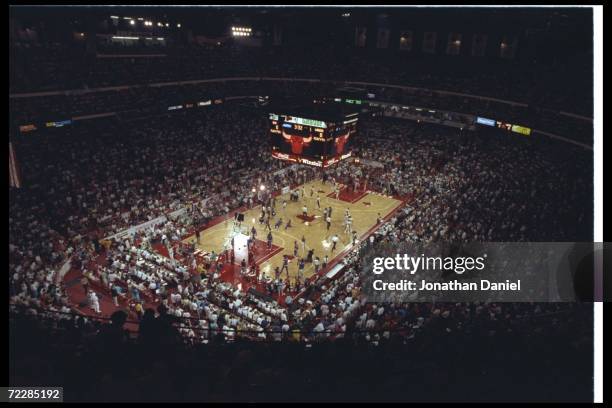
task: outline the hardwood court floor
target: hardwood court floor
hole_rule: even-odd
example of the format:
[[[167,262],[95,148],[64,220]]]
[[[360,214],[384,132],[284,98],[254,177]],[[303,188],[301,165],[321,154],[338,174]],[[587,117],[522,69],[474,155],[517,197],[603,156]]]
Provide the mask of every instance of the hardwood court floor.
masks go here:
[[[352,245],[352,235],[344,232],[344,212],[348,207],[353,219],[353,228],[360,240],[368,236],[375,225],[378,214],[383,218],[402,205],[402,201],[373,192],[366,192],[354,194],[343,194],[349,201],[326,196],[332,193],[332,187],[329,183],[323,184],[321,180],[315,180],[298,187],[300,198],[298,202],[289,201],[289,193],[276,196],[276,217],[270,221],[273,237],[273,244],[284,249],[259,263],[262,274],[273,277],[275,266],[281,267],[284,254],[293,256],[294,242],[298,241],[299,249],[298,257],[289,262],[289,275],[292,281],[297,276],[298,258],[305,257],[309,249],[314,249],[314,257],[319,257],[322,261],[327,254],[330,262],[340,253]],[[197,247],[208,253],[213,251],[218,254],[229,248],[230,236],[237,230],[232,218],[204,230],[200,234],[200,243]],[[262,206],[257,206],[244,212],[245,218],[241,228],[243,234],[249,235],[251,228],[255,226],[258,240],[266,241],[267,227],[258,222]],[[323,214],[323,208],[332,206],[331,228],[327,230]],[[316,216],[312,222],[306,222],[296,216],[302,215],[302,208],[305,204],[308,209],[308,214]],[[308,278],[314,273],[314,264],[306,263],[303,277]],[[340,237],[336,249],[332,252],[331,238],[335,232]],[[277,231],[273,225],[280,217],[284,222]],[[190,243],[195,241],[195,234],[183,240]],[[291,218],[291,227],[285,231],[285,223]],[[316,200],[318,194],[320,201],[321,209],[317,209]],[[301,239],[303,235],[306,239],[306,248],[302,246]],[[287,207],[283,210],[282,201],[287,200]],[[306,194],[306,198],[302,198],[302,188]],[[311,198],[311,189],[315,192]]]

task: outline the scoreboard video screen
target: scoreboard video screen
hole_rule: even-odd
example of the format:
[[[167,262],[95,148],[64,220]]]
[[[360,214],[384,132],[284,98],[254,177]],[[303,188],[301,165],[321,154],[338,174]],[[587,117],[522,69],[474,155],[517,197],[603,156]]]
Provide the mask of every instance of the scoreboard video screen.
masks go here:
[[[320,167],[326,167],[352,156],[352,143],[357,133],[358,113],[343,114],[332,120],[322,120],[284,114],[271,113],[269,117],[270,125],[270,133],[273,158]]]

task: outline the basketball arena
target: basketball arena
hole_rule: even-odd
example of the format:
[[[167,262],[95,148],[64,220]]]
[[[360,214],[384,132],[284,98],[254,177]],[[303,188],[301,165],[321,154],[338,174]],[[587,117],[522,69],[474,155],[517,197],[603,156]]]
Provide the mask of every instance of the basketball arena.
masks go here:
[[[276,402],[593,401],[594,302],[428,301],[374,301],[366,296],[365,277],[370,256],[395,259],[402,244],[455,246],[466,243],[519,243],[600,242],[597,122],[597,70],[593,7],[428,8],[400,7],[10,6],[9,26],[9,279],[10,386],[15,387],[61,387],[64,401],[193,402]],[[509,268],[502,282],[516,282],[522,271]]]

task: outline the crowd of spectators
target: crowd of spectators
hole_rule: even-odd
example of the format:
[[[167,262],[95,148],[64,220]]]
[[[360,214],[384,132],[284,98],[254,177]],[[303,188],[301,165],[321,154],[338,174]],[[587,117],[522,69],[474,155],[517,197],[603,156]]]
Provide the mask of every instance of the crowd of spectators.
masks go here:
[[[148,344],[156,355],[176,344],[207,345],[225,350],[220,342],[232,343],[248,357],[235,363],[229,376],[210,374],[209,392],[224,396],[236,386],[239,392],[253,393],[251,375],[258,375],[276,363],[257,357],[254,371],[244,370],[254,353],[242,341],[261,343],[262,353],[272,353],[269,344],[312,345],[313,353],[322,353],[329,341],[372,356],[381,350],[404,361],[406,347],[437,354],[450,339],[465,343],[491,338],[507,342],[509,333],[536,336],[537,342],[526,347],[532,357],[545,339],[563,334],[574,349],[586,354],[589,326],[584,321],[568,330],[586,311],[585,306],[565,304],[458,303],[454,304],[368,303],[362,292],[360,247],[367,245],[391,248],[399,242],[590,240],[592,213],[591,195],[590,158],[583,150],[540,140],[523,139],[486,131],[471,132],[397,119],[362,117],[355,153],[361,163],[342,162],[327,173],[346,185],[354,178],[367,179],[370,190],[410,199],[395,217],[383,223],[371,239],[354,246],[336,280],[315,276],[297,299],[294,292],[282,293],[282,300],[246,291],[219,278],[219,258],[197,259],[194,248],[182,248],[180,240],[215,217],[230,214],[238,208],[257,204],[251,188],[264,182],[279,191],[282,186],[300,184],[316,175],[311,168],[287,168],[287,164],[271,159],[266,138],[266,112],[239,104],[225,103],[219,106],[157,116],[92,120],[57,129],[47,129],[16,141],[25,187],[9,192],[9,279],[12,315],[19,330],[63,330],[62,338],[101,364],[99,376],[120,369],[110,366],[124,355],[133,355],[133,348]],[[68,268],[77,271],[88,294],[86,306],[71,303],[63,277]],[[132,236],[103,240],[108,236],[160,216],[163,221]],[[101,323],[100,302],[105,298],[114,300],[113,323]],[[415,368],[440,365],[443,358],[428,359],[415,357]],[[278,370],[254,382],[264,389],[283,372]],[[308,349],[293,349],[282,356],[306,355]],[[222,368],[222,361],[212,359],[206,371]],[[124,333],[126,318],[131,323],[132,339]],[[546,362],[548,368],[560,354],[549,353]],[[192,366],[172,366],[171,370],[192,370]],[[127,371],[143,369],[127,361]],[[222,380],[228,380],[230,389],[219,388]],[[168,256],[161,256],[160,245],[168,250]],[[90,316],[75,317],[75,309]],[[49,362],[48,374],[57,368]],[[81,356],[70,367],[79,367]]]
[[[255,79],[225,81],[157,87],[149,86],[90,92],[79,91],[31,97],[13,97],[10,101],[11,120],[17,125],[36,124],[39,128],[49,121],[58,121],[90,115],[103,114],[133,118],[168,112],[169,107],[190,105],[217,99],[250,96],[254,102],[258,96],[267,96],[274,100],[300,95],[306,98],[319,99],[341,97],[341,82],[314,82],[283,80],[264,80]],[[593,122],[587,118],[569,116],[558,111],[530,105],[512,105],[504,102],[438,92],[425,89],[401,89],[384,86],[359,86],[363,90],[357,99],[366,99],[366,94],[374,95],[373,101],[388,102],[403,112],[407,112],[405,106],[411,107],[414,114],[416,109],[461,113],[467,115],[459,120],[468,126],[473,124],[475,115],[520,125],[547,132],[590,145],[593,140]],[[443,114],[440,119],[452,114]],[[470,95],[469,87],[464,90]]]
[[[392,193],[405,193],[407,189],[415,194],[416,201],[403,210],[407,215],[403,224],[407,230],[398,232],[398,239],[403,240],[413,234],[413,240],[451,240],[504,241],[573,240],[576,236],[588,237],[592,228],[591,218],[592,210],[580,204],[584,198],[592,195],[592,181],[590,175],[592,159],[588,154],[577,155],[556,144],[512,140],[494,132],[482,131],[474,133],[433,125],[407,124],[399,119],[381,126],[365,123],[361,129],[366,136],[359,156],[382,162],[385,166],[385,176],[372,178],[372,183],[380,183],[383,190]],[[578,223],[561,225],[563,219],[577,219]],[[564,166],[572,156],[572,167]],[[558,180],[573,180],[564,184]],[[411,143],[404,143],[407,137]]]
[[[569,62],[553,66],[527,65],[523,62],[483,60],[466,57],[453,57],[453,64],[448,64],[446,56],[429,56],[425,58],[414,58],[398,55],[371,55],[361,50],[342,51],[322,49],[318,52],[319,58],[328,62],[324,67],[304,55],[286,50],[256,49],[229,47],[166,47],[163,56],[108,58],[85,52],[83,46],[70,46],[57,43],[42,45],[12,43],[11,47],[10,80],[10,93],[58,90],[81,91],[110,86],[141,85],[163,82],[235,77],[265,77],[308,78],[333,81],[362,81],[411,86],[433,90],[417,94],[417,102],[432,108],[450,105],[451,111],[466,106],[469,113],[493,115],[496,119],[512,122],[515,118],[521,124],[537,128],[544,123],[563,130],[563,125],[557,126],[560,111],[592,116],[592,79],[589,55],[574,58]],[[85,105],[78,99],[87,100],[87,96],[71,97],[47,97],[40,101],[27,100],[25,110],[20,106],[14,112],[38,111],[38,115],[76,115],[86,107],[90,111],[106,105],[95,102]],[[456,92],[508,100],[528,105],[528,109],[488,101],[438,95],[436,90]],[[155,101],[160,99],[142,92],[127,93],[118,98],[112,92],[109,97],[116,102],[109,106],[122,106],[117,100],[133,99]],[[99,54],[113,53],[121,55],[116,46],[111,51],[102,49]],[[552,118],[543,121],[542,116]],[[43,104],[44,109],[35,106]]]
[[[10,120],[23,186],[9,191],[9,316],[11,385],[64,385],[66,400],[292,400],[394,401],[415,400],[484,401],[488,400],[591,401],[593,315],[589,304],[474,302],[434,303],[370,302],[364,290],[364,253],[392,254],[404,243],[480,242],[591,241],[593,228],[593,161],[589,151],[543,137],[530,137],[479,127],[475,131],[399,119],[400,106],[460,113],[437,113],[433,116],[473,126],[470,116],[481,116],[545,131],[589,145],[593,144],[592,52],[550,65],[489,58],[455,57],[320,47],[316,57],[280,47],[182,46],[129,47],[107,44],[28,43],[10,42],[9,63]],[[254,188],[265,183],[275,192],[320,176],[321,172],[272,159],[267,138],[267,111],[255,102],[231,98],[268,96],[272,101],[298,95],[309,101],[341,97],[350,80],[380,84],[359,86],[359,98],[396,104],[381,116],[360,115],[358,138],[353,143],[355,161],[344,161],[324,172],[345,185],[366,180],[369,190],[405,199],[405,205],[363,242],[354,242],[332,279],[322,272],[303,282],[265,277],[266,294],[223,280],[221,274],[228,261],[218,254],[201,253],[182,240],[219,218],[259,204]],[[98,114],[106,117],[78,120],[57,129],[44,123]],[[218,79],[232,80],[158,86],[162,82]],[[19,133],[18,125],[36,124],[36,131]],[[152,225],[123,235],[124,231],[147,222]],[[31,92],[49,92],[38,96],[18,95]]]
[[[98,322],[81,318],[60,320],[12,314],[10,326],[12,349],[10,364],[11,384],[24,386],[33,382],[63,386],[65,401],[157,401],[161,400],[200,401],[371,401],[488,401],[502,399],[509,401],[589,401],[591,397],[592,316],[584,305],[572,305],[561,312],[535,314],[526,312],[519,307],[504,305],[488,308],[477,305],[462,305],[450,313],[442,306],[431,313],[419,310],[418,305],[406,308],[385,305],[372,307],[359,321],[372,328],[373,341],[359,335],[305,344],[297,341],[279,342],[226,341],[220,337],[213,337],[210,342],[186,347],[179,344],[176,331],[164,315],[143,321],[138,339],[130,339],[121,327],[125,317],[115,315],[112,322]],[[413,335],[403,336],[392,325],[412,320],[410,314],[421,314],[413,326],[405,325]]]
[[[592,90],[590,67],[592,59],[587,53],[566,63],[550,66],[503,60],[475,60],[469,57],[454,57],[451,71],[445,61],[450,57],[444,56],[411,57],[404,55],[372,53],[362,50],[340,50],[333,48],[317,49],[319,59],[329,62],[323,67],[305,54],[282,49],[252,49],[241,47],[213,47],[185,46],[165,47],[164,58],[96,58],[95,54],[87,54],[82,47],[56,43],[48,45],[30,45],[12,44],[11,91],[37,91],[42,87],[60,89],[68,83],[91,88],[131,84],[243,76],[298,77],[340,80],[371,81],[374,72],[379,82],[399,84],[465,93],[467,88],[477,95],[497,97],[554,109],[576,111],[587,114],[591,112],[592,99],[588,96]],[[100,54],[112,53],[120,55],[115,46],[111,51],[101,49]],[[35,73],[22,68],[37,67]],[[134,47],[126,47],[133,54]],[[571,76],[574,81],[566,81]]]
[[[352,326],[369,328],[378,324],[376,316],[386,320],[385,307],[375,308],[361,302],[358,269],[347,259],[345,276],[336,282],[311,281],[307,295],[293,302],[289,294],[287,313],[276,300],[264,300],[221,281],[215,272],[219,263],[209,259],[204,270],[198,268],[193,249],[181,250],[180,240],[215,217],[227,215],[238,208],[256,204],[251,188],[264,182],[279,190],[282,186],[300,184],[315,175],[313,170],[306,168],[273,174],[286,166],[270,158],[267,142],[253,143],[264,138],[267,122],[257,109],[229,104],[204,110],[129,121],[85,122],[72,128],[49,129],[49,134],[18,142],[26,187],[10,191],[9,244],[9,265],[12,303],[32,306],[35,311],[46,305],[63,312],[69,307],[61,279],[66,260],[92,282],[100,282],[101,296],[113,297],[116,306],[127,307],[134,318],[142,318],[147,307],[163,305],[169,316],[203,319],[182,329],[190,336],[203,340],[214,330],[254,331],[266,339],[272,326],[287,335],[291,329],[318,339],[322,333],[340,335]],[[355,177],[368,180],[369,188],[382,193],[410,198],[408,204],[376,233],[376,239],[387,242],[484,241],[522,241],[589,240],[593,209],[582,199],[592,190],[588,155],[560,146],[480,132],[471,132],[396,119],[364,118],[360,126],[361,136],[354,149],[364,163],[342,163],[327,173],[346,185]],[[159,216],[162,222],[127,239],[102,241],[106,237]],[[152,247],[156,244],[165,245],[172,259],[163,258]],[[95,298],[88,305],[97,312]]]

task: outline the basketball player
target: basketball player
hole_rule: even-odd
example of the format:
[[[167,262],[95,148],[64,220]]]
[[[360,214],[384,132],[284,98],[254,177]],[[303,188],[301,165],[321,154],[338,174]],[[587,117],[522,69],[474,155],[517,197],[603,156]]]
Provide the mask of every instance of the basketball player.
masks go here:
[[[270,225],[270,217],[269,215],[266,217],[265,224],[266,227],[270,232],[272,229]]]
[[[289,272],[288,269],[288,267],[289,259],[287,255],[283,255],[283,261],[281,269],[279,275],[282,274],[282,273],[284,269],[287,273],[287,277]]]
[[[298,269],[298,278],[300,282],[302,280],[304,276],[304,273],[305,263],[303,258],[299,260]]]
[[[279,229],[283,223],[283,221],[282,216],[281,218],[279,218],[278,222],[277,220],[274,226],[275,230],[279,230]]]
[[[332,252],[335,251],[339,238],[338,238],[337,234],[334,234],[333,238],[332,236],[332,241],[333,245],[332,248]]]
[[[350,234],[351,226],[350,226],[351,224],[350,217],[345,217],[345,226],[344,233],[346,234]]]

